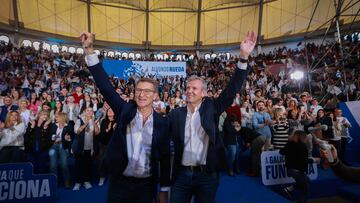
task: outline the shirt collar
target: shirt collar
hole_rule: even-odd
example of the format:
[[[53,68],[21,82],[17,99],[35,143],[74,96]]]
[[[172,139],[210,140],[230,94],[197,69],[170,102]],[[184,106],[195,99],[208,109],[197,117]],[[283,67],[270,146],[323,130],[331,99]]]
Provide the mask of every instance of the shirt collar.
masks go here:
[[[201,106],[202,102],[200,102],[196,107],[195,105],[194,112],[194,113],[198,111],[199,111],[199,110]],[[191,113],[190,108],[187,106],[187,109],[188,113],[192,114]]]
[[[143,120],[144,119],[143,116],[139,110],[137,108],[137,112],[135,117],[136,119],[140,119]],[[148,118],[146,122],[151,121],[153,118],[153,111],[154,113],[153,108],[151,112],[151,113]]]
[[[59,129],[60,128],[58,123],[56,123],[56,125]],[[67,124],[65,123],[63,128],[67,126]]]

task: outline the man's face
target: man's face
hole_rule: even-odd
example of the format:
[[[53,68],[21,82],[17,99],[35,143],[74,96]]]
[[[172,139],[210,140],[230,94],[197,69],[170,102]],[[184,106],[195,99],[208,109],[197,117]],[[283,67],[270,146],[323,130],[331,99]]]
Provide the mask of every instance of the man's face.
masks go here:
[[[259,111],[264,111],[265,109],[265,104],[262,102],[258,102],[257,107]]]
[[[76,88],[76,92],[81,93],[82,91],[82,87],[78,86]]]
[[[4,99],[4,103],[7,107],[8,106],[12,104],[12,99],[9,97],[5,97]]]
[[[306,96],[302,96],[301,99],[302,102],[307,102],[307,97]]]
[[[312,103],[312,105],[317,106],[318,105],[318,101],[317,100],[313,100]]]
[[[69,96],[67,99],[67,100],[69,103],[73,103],[75,101],[73,96]]]
[[[160,101],[160,98],[158,94],[155,94],[155,100],[153,101],[157,101],[155,102]]]
[[[67,89],[62,89],[61,92],[63,96],[66,96],[68,93]]]
[[[152,104],[156,97],[156,93],[155,88],[153,84],[148,82],[139,82],[135,88],[135,102],[137,103],[138,107],[143,108],[143,107],[152,106]]]
[[[193,80],[189,82],[188,83],[186,89],[186,93],[185,91],[186,97],[186,102],[196,104],[200,102],[205,95],[204,91],[203,90],[203,85],[201,81],[199,80]]]
[[[335,116],[338,117],[342,117],[342,110],[338,109],[336,109],[335,112]]]

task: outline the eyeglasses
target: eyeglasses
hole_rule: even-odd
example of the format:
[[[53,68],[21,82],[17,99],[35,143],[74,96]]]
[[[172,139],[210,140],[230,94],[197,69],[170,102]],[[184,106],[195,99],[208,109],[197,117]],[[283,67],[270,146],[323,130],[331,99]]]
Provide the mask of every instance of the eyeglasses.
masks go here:
[[[140,93],[141,95],[141,91],[142,92],[147,95],[148,95],[155,92],[154,90],[150,89],[145,89],[135,88],[135,94],[139,95]]]

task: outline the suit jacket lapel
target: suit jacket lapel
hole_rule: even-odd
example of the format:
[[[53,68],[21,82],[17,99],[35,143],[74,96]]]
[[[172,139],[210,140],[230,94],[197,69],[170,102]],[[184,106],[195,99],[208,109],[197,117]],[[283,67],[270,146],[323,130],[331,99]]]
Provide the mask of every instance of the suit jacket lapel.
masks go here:
[[[159,115],[154,111],[153,114],[153,125],[152,140],[152,146],[155,146],[157,140],[156,139],[158,136],[158,128],[161,127],[159,121],[161,120],[157,117],[161,116]]]
[[[215,142],[215,138],[213,134],[214,133],[210,133],[211,131],[210,129],[211,127],[205,119],[206,117],[206,102],[209,102],[206,99],[208,98],[204,98],[204,99],[199,109],[199,112],[201,121],[201,125],[203,128],[205,132],[209,137],[210,142],[215,143],[214,140]]]
[[[186,123],[187,109],[188,108],[184,107],[180,109],[180,119],[179,117],[180,125],[179,123],[180,129],[179,128],[181,143],[184,144],[185,131]]]
[[[125,115],[124,124],[126,125],[124,126],[126,130],[127,128],[130,123],[134,118],[135,117],[137,112],[137,108],[135,104]],[[122,143],[121,143],[123,147],[122,146],[123,152],[127,157],[127,135],[126,137],[127,132],[125,129],[125,133],[123,134],[118,134],[122,137],[120,138]]]

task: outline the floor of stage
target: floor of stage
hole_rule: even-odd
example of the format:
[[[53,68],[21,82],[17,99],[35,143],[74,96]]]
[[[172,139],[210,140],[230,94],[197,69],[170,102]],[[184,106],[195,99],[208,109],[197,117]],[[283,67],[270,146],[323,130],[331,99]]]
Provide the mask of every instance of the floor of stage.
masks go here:
[[[230,177],[225,174],[221,174],[221,179],[220,186],[217,193],[216,202],[219,203],[251,203],[274,202],[278,203],[287,202],[291,202],[291,200],[287,199],[285,195],[282,191],[281,187],[267,187],[262,184],[260,178],[247,177],[243,173],[234,177]],[[334,176],[331,170],[326,170],[319,169],[319,178],[311,183],[311,203],[333,202],[344,203],[349,202],[338,195],[336,192],[338,188],[351,184],[340,180]],[[105,202],[106,198],[107,185],[99,186],[93,183],[93,188],[87,190],[82,188],[78,191],[67,190],[61,187],[58,189],[56,202],[61,203],[84,202],[95,202],[100,203]],[[334,188],[329,190],[329,187]]]

